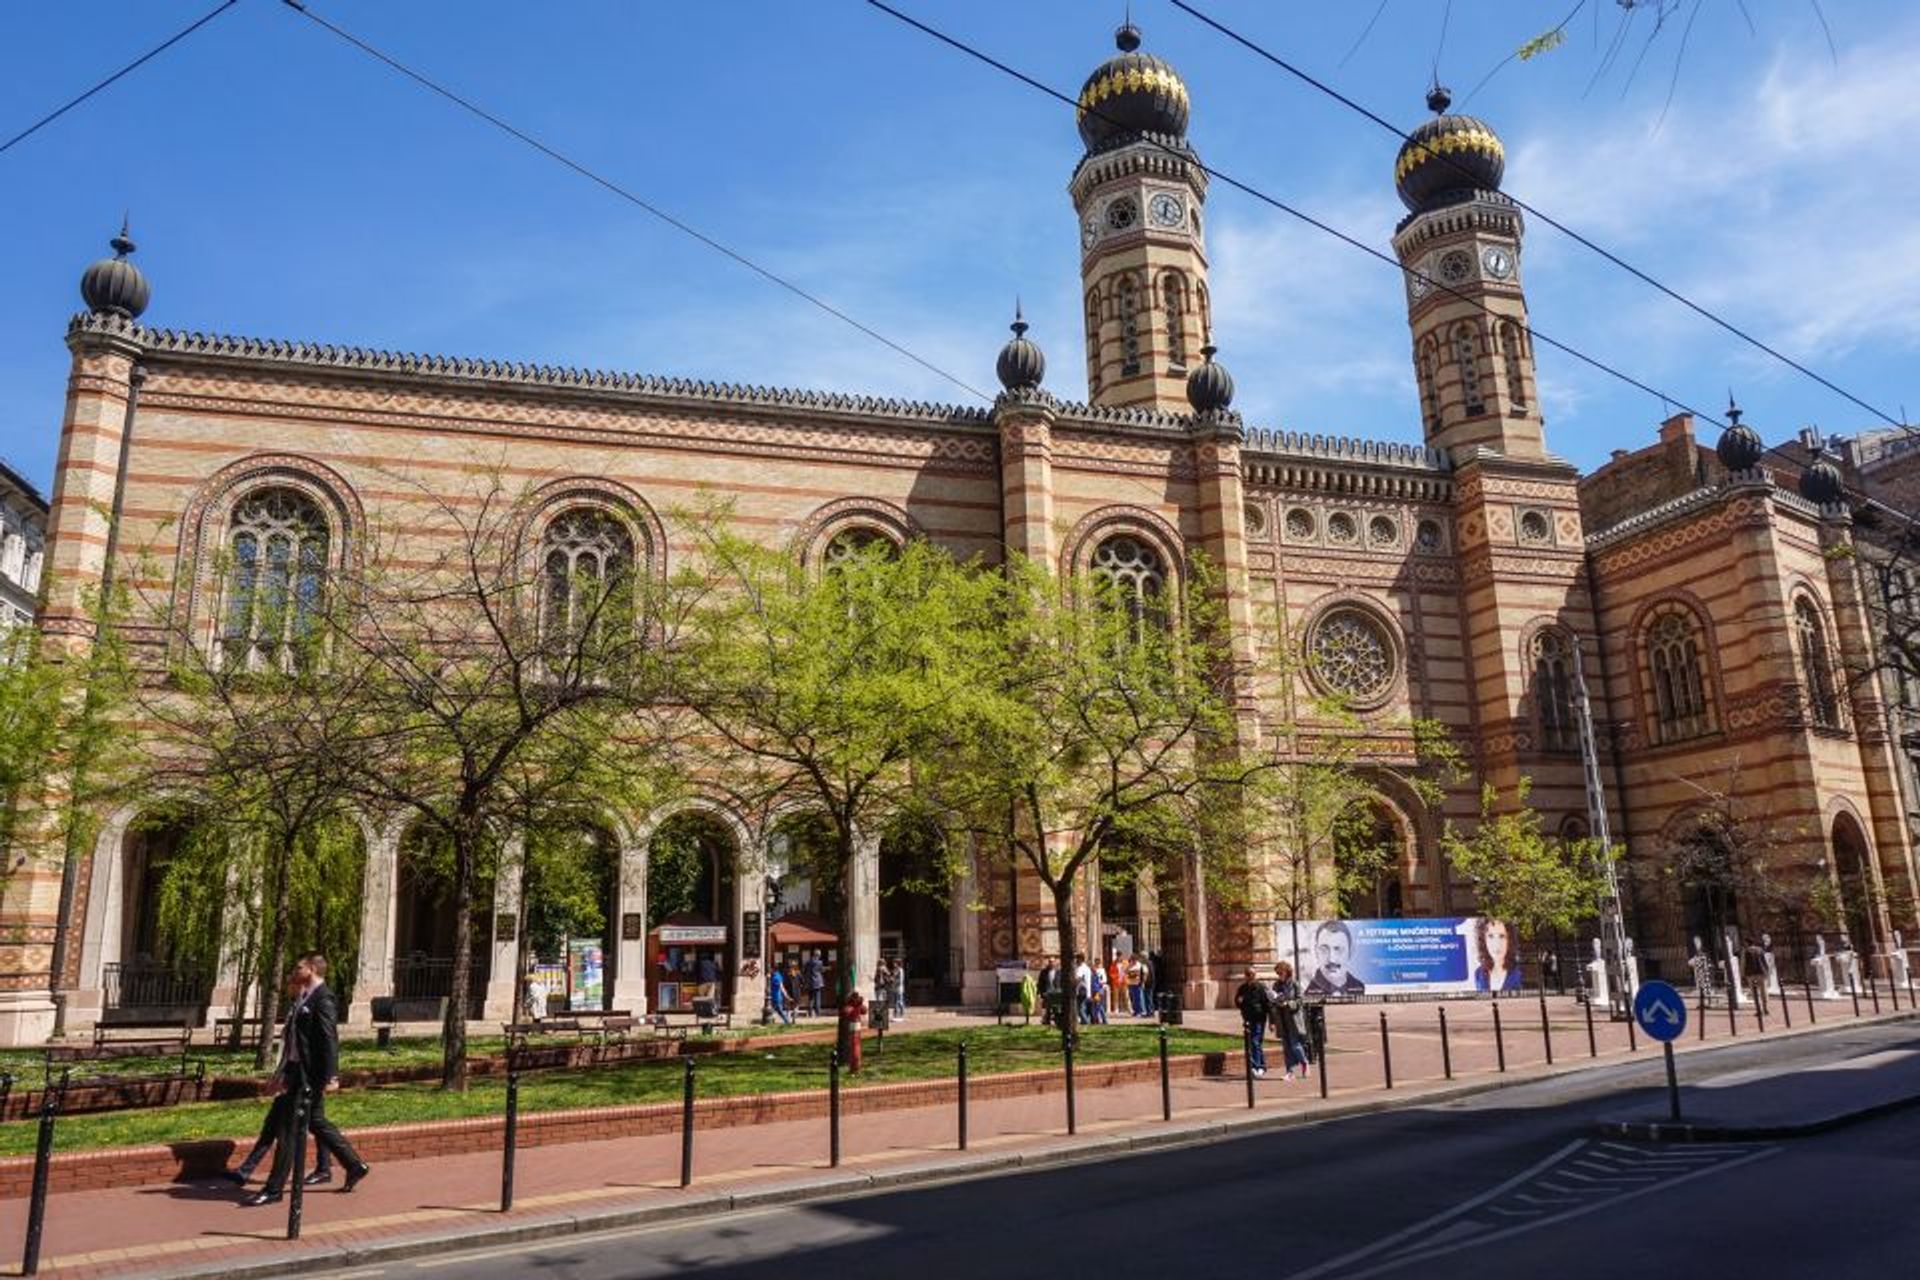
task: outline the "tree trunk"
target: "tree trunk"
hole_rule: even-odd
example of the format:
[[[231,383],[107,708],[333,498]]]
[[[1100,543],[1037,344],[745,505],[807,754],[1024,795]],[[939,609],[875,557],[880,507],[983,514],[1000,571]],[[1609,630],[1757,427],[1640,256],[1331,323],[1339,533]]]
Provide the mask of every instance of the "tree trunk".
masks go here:
[[[263,1071],[267,1065],[273,1028],[278,1025],[283,1012],[281,1003],[284,997],[290,899],[289,889],[294,840],[287,838],[281,842],[276,865],[269,872],[270,899],[268,905],[268,947],[262,975],[261,1004],[262,1029],[255,1050],[255,1068]]]
[[[469,820],[461,824],[454,836],[454,907],[456,914],[453,944],[454,951],[449,1003],[443,1026],[443,1088],[463,1092],[467,1089],[467,1012],[472,974],[473,905],[474,875],[478,836],[474,828],[477,824]]]
[[[1062,973],[1061,987],[1062,1003],[1060,1026],[1064,1045],[1076,1038],[1076,1025],[1078,1021],[1078,982],[1075,955],[1076,936],[1074,931],[1071,878],[1064,878],[1051,883],[1060,946]]]

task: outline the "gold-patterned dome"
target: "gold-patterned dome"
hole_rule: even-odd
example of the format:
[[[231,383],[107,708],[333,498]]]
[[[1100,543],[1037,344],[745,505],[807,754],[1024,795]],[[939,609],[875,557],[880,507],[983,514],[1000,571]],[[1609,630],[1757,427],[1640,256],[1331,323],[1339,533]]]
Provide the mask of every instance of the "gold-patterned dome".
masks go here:
[[[1492,128],[1475,117],[1447,113],[1452,100],[1444,88],[1435,87],[1426,99],[1435,116],[1412,131],[1398,153],[1395,166],[1396,189],[1409,210],[1417,212],[1459,202],[1475,191],[1498,191],[1504,172],[1504,148]]]
[[[1082,139],[1090,153],[1121,144],[1140,134],[1157,135],[1174,140],[1183,139],[1190,115],[1187,88],[1172,67],[1156,57],[1138,52],[1141,33],[1130,23],[1118,29],[1115,38],[1119,53],[1096,69],[1084,84],[1078,99],[1077,122]]]

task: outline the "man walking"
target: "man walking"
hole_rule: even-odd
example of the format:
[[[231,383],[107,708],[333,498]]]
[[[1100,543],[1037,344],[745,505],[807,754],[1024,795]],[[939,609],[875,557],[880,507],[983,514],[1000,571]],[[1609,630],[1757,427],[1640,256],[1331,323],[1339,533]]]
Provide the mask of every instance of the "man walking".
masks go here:
[[[286,1137],[296,1095],[290,1091],[280,1090],[274,1096],[255,1144],[238,1166],[220,1175],[233,1183],[245,1186],[267,1153],[278,1142]],[[323,1146],[319,1149],[313,1171],[305,1179],[306,1185],[320,1185],[331,1181],[331,1153]],[[288,1001],[296,1001],[301,993],[290,975],[284,989]],[[284,1067],[286,1050],[283,1044],[281,1063]]]
[[[302,958],[295,967],[292,980],[297,992],[283,1032],[283,1050],[277,1085],[282,1094],[292,1095],[295,1108],[304,1099],[310,1130],[316,1142],[331,1153],[348,1171],[341,1191],[350,1193],[371,1171],[324,1112],[325,1093],[337,1087],[338,1045],[337,1003],[324,982],[328,962],[316,952]],[[293,1161],[292,1143],[283,1140],[279,1145],[264,1189],[242,1202],[251,1208],[280,1201]]]
[[[803,979],[807,993],[809,1015],[815,1017],[821,1016],[823,995],[825,987],[824,964],[818,950],[810,952],[803,965]]]

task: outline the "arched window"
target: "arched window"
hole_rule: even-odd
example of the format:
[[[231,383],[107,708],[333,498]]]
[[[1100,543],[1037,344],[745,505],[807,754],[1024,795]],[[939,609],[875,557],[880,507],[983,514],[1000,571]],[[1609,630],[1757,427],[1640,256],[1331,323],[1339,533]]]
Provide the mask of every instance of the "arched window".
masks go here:
[[[854,526],[837,532],[827,543],[822,556],[824,571],[833,572],[866,554],[877,553],[891,559],[899,553],[899,547],[892,539],[879,530],[866,526]]]
[[[1121,278],[1118,295],[1123,357],[1122,376],[1130,376],[1139,372],[1139,355],[1140,349],[1136,291],[1131,278]]]
[[[1524,410],[1528,404],[1523,369],[1522,338],[1518,327],[1508,320],[1500,326],[1500,343],[1504,369],[1504,375],[1510,407],[1516,410]]]
[[[1813,723],[1822,728],[1838,728],[1840,724],[1839,702],[1823,623],[1819,611],[1810,599],[1802,597],[1795,604],[1795,624],[1807,704]]]
[[[631,620],[634,549],[630,532],[611,513],[593,506],[566,510],[549,522],[541,544],[541,637],[547,649],[569,647],[592,627]]]
[[[1659,616],[1648,629],[1646,641],[1653,692],[1657,741],[1670,742],[1704,734],[1710,727],[1702,666],[1703,656],[1698,624],[1690,613],[1673,609]]]
[[[1099,295],[1097,289],[1088,291],[1086,302],[1086,328],[1089,389],[1097,389],[1100,383],[1101,361],[1101,329],[1102,321]]]
[[[1162,304],[1166,314],[1170,360],[1173,366],[1183,366],[1187,363],[1186,346],[1186,301],[1184,285],[1178,273],[1169,271],[1162,278]]]
[[[1485,411],[1475,337],[1471,324],[1463,322],[1455,327],[1452,335],[1453,353],[1461,384],[1464,408],[1467,415],[1478,415]]]
[[[270,487],[253,491],[236,504],[227,537],[226,597],[219,637],[219,662],[230,671],[301,670],[310,662],[317,644],[329,545],[328,527],[317,505],[304,494],[288,487]]]
[[[1533,685],[1542,748],[1548,750],[1572,750],[1578,743],[1573,697],[1571,640],[1564,630],[1550,627],[1539,632],[1532,641]]]
[[[1120,535],[1108,539],[1097,548],[1091,561],[1091,577],[1104,598],[1124,609],[1133,621],[1136,631],[1150,619],[1159,616],[1166,583],[1166,569],[1160,554],[1142,539],[1129,535]]]
[[[1430,338],[1422,347],[1419,357],[1419,376],[1423,413],[1429,429],[1437,430],[1442,423],[1436,384],[1438,376],[1435,345]]]

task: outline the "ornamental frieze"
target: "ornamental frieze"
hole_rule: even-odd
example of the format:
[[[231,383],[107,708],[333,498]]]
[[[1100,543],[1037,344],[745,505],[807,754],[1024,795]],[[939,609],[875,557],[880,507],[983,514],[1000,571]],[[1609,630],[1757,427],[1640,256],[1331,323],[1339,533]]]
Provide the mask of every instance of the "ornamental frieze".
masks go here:
[[[1769,523],[1765,498],[1746,497],[1727,502],[1698,517],[1659,525],[1644,534],[1630,534],[1616,546],[1611,546],[1596,556],[1596,566],[1604,575],[1625,572],[1649,561],[1712,538],[1724,538],[1732,529],[1750,522]]]

